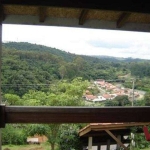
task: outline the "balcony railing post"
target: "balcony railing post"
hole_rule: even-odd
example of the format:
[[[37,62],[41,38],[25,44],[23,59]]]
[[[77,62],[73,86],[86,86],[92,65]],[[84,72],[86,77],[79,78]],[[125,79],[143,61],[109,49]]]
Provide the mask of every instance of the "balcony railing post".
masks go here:
[[[2,60],[2,27],[3,13],[2,7],[2,3],[0,0],[0,105],[2,102],[1,89],[1,74]],[[1,128],[0,130],[0,150],[2,149],[2,147],[1,144],[2,146],[1,140],[2,142],[1,137]]]
[[[4,128],[5,126],[5,105],[0,105],[0,128]]]

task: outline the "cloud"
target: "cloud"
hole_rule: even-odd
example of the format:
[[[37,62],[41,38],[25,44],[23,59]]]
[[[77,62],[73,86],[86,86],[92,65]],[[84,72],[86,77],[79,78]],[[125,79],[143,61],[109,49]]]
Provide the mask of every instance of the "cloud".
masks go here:
[[[109,49],[112,48],[121,48],[119,49],[125,48],[129,48],[131,45],[131,43],[123,43],[125,44],[121,43],[108,41],[103,41],[99,40],[101,41],[95,40],[93,41],[89,41],[88,43],[94,47],[109,48]]]
[[[5,41],[27,42],[45,45],[48,46],[53,47],[72,53],[87,55],[104,55],[120,57],[128,57],[139,58],[150,59],[150,33],[138,32],[120,31],[108,30],[75,28],[60,27],[44,26],[40,26],[18,25],[9,25],[3,24],[3,32],[2,39],[5,43]]]

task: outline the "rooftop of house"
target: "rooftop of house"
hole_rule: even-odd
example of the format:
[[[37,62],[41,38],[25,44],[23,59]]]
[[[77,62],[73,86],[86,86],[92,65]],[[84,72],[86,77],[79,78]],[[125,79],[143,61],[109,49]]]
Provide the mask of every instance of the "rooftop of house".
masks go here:
[[[109,130],[113,130],[126,129],[130,127],[140,126],[144,127],[142,126],[146,126],[150,125],[150,122],[145,122],[147,123],[141,122],[134,122],[126,123],[128,122],[124,123],[123,122],[121,123],[91,123],[84,127],[79,131],[79,136],[84,136],[90,132],[93,131],[102,131],[107,129]]]

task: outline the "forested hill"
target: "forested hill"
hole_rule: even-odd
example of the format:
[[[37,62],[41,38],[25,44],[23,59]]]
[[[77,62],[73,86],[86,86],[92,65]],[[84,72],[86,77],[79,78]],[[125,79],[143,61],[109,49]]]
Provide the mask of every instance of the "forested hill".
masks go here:
[[[3,43],[3,47],[7,49],[13,49],[11,50],[15,49],[18,50],[29,51],[48,52],[55,55],[62,57],[67,61],[72,61],[75,57],[77,55],[69,53],[68,53],[64,51],[54,48],[41,45],[28,43],[29,42],[9,42],[7,43]]]
[[[2,68],[2,93],[14,93],[20,95],[22,95],[31,89],[41,90],[45,90],[47,89],[46,85],[48,85],[55,80],[64,79],[72,79],[79,76],[89,80],[92,79],[94,80],[100,78],[107,80],[118,79],[118,76],[122,76],[130,73],[134,75],[143,76],[150,76],[150,65],[149,61],[145,62],[141,61],[140,63],[135,62],[109,61],[107,59],[103,59],[87,56],[77,55],[65,52],[57,49],[35,44],[26,43],[22,42],[21,43],[13,42],[8,43],[3,43]]]
[[[98,58],[102,60],[106,60],[110,62],[150,62],[150,60],[146,59],[148,60],[145,59],[135,58],[130,57],[126,58],[120,57],[109,56],[101,55],[92,55],[92,57]]]
[[[94,62],[96,61],[97,62],[103,61],[103,59],[100,59],[93,56],[89,56],[79,55],[71,53],[64,51],[63,51],[59,49],[54,48],[45,46],[43,45],[33,44],[26,42],[9,42],[7,43],[3,43],[3,47],[6,49],[15,50],[30,51],[34,51],[42,53],[43,52],[49,52],[51,54],[61,57],[66,61],[68,62],[72,62],[77,56],[81,56],[83,58],[87,61]]]

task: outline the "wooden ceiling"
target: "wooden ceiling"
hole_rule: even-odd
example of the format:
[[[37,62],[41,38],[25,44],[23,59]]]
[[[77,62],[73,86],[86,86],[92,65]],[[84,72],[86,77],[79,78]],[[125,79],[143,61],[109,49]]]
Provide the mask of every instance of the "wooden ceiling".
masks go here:
[[[3,23],[10,24],[22,24],[37,25],[60,26],[74,27],[87,28],[108,29],[115,30],[138,31],[150,32],[150,3],[141,1],[135,3],[131,1],[127,3],[122,1],[118,2],[105,0],[107,1],[89,1],[79,0],[81,1],[69,0],[60,1],[56,0],[55,1],[43,0],[16,0],[1,0],[2,5],[3,17]]]

